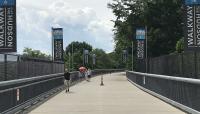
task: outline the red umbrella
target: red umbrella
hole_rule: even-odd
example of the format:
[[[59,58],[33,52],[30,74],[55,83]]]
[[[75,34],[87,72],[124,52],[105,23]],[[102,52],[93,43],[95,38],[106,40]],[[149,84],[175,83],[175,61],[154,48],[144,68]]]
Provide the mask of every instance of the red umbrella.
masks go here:
[[[86,70],[86,68],[84,67],[80,67],[79,70],[81,72],[85,72]]]

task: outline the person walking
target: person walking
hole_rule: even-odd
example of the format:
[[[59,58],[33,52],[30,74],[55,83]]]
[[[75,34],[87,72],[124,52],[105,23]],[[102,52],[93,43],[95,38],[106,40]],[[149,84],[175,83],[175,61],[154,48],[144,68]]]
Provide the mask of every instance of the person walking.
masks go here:
[[[84,74],[85,72],[85,80],[89,82],[88,75],[88,70],[85,70]]]
[[[88,80],[90,81],[91,77],[91,70],[89,68],[87,72],[88,76]]]
[[[67,88],[66,87],[66,92],[69,92],[70,82],[71,79],[70,74],[66,68],[65,71],[64,75],[65,81],[64,82]]]

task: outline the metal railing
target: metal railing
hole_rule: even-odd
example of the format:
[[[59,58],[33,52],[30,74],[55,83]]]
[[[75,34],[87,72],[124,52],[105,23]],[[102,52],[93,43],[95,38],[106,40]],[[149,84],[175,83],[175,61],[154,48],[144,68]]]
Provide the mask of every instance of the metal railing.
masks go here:
[[[151,74],[144,73],[134,72],[127,71],[127,78],[135,84],[139,86],[137,87],[143,88],[148,92],[162,99],[171,104],[176,106],[181,109],[190,113],[200,113],[200,80],[196,79],[187,78],[183,78],[170,76],[161,75]]]
[[[40,95],[45,92],[49,91],[54,88],[61,86],[63,83],[63,78],[62,74],[55,74],[53,75],[49,75],[37,77],[24,79],[17,80],[11,81],[0,82],[0,100],[1,98],[0,107],[0,112],[3,112],[10,109],[14,108],[19,105],[22,105],[32,99]]]
[[[148,73],[165,75],[169,75],[179,77],[192,78],[196,79],[200,79],[200,52],[194,51],[185,51],[187,52],[174,54],[161,56],[159,57],[149,58],[148,61],[148,70],[147,68]],[[139,72],[146,72],[145,68],[146,66],[145,61],[147,60],[137,60],[136,67],[137,65],[136,71]]]
[[[42,99],[42,101],[45,97],[49,97],[50,95],[55,93],[64,89],[64,78],[63,73],[60,73],[56,74],[46,75],[34,77],[15,80],[7,81],[0,82],[0,114],[11,114],[15,113],[20,110],[22,110],[26,107],[33,104],[37,101]],[[82,81],[83,79],[84,81],[84,77],[80,76],[80,73],[78,72],[71,72],[71,84],[73,85]],[[100,74],[104,74],[114,72],[118,72],[123,70],[95,70],[93,71],[92,72],[92,76],[96,76]]]
[[[122,72],[126,70],[123,69],[96,69],[92,71],[93,76],[94,75],[103,74],[109,73]]]
[[[64,63],[60,62],[53,62],[49,60],[45,60],[30,58],[23,57],[18,55],[4,54],[0,54],[0,81],[5,81],[18,79],[27,78],[38,76],[47,75],[51,74],[60,73],[64,72]]]

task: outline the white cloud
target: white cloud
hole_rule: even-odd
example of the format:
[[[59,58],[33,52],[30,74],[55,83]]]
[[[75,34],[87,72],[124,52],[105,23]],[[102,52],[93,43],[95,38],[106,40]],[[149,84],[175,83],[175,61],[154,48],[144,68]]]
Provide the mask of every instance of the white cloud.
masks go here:
[[[85,41],[92,45],[96,48],[101,48],[109,52],[113,50],[114,45],[112,41],[112,28],[113,24],[109,21],[113,18],[109,15],[104,18],[100,17],[100,19],[98,14],[104,14],[104,12],[100,12],[94,9],[94,6],[87,5],[83,7],[74,7],[72,0],[56,0],[58,1],[48,0],[52,2],[49,2],[46,0],[34,0],[35,3],[31,2],[27,2],[27,0],[18,0],[18,15],[17,21],[18,23],[18,40],[19,52],[23,52],[22,51],[24,47],[30,47],[34,49],[42,50],[46,53],[51,53],[51,27],[64,27],[64,47],[68,44],[73,41]],[[36,3],[41,1],[44,1],[39,4]],[[102,7],[102,9],[106,10],[106,7]],[[48,7],[43,7],[41,4],[42,4]],[[48,2],[45,4],[45,1]]]

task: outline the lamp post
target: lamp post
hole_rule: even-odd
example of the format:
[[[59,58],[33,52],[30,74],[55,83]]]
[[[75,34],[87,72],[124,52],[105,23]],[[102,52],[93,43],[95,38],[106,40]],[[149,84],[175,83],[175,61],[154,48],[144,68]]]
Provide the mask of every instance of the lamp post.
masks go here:
[[[69,68],[68,66],[69,69],[67,70],[71,71],[71,64],[70,66],[71,62],[71,53],[70,52],[68,53],[69,59]]]
[[[126,62],[127,60],[127,54],[128,56],[127,50],[123,50],[122,57],[123,62]]]
[[[133,70],[133,58],[134,60],[133,55],[134,57],[133,53],[134,49],[133,51],[134,45],[132,40],[132,72]]]
[[[93,54],[92,57],[93,63],[92,67],[94,67],[91,69],[94,69],[95,64],[96,66],[96,54]]]
[[[88,65],[89,59],[88,61],[89,56],[88,58],[89,54],[89,51],[84,49],[83,52],[83,65],[84,67],[87,63]]]
[[[146,43],[146,58],[145,56],[146,60],[146,73],[148,73],[148,34],[147,30],[148,30],[147,26],[145,26],[145,29],[146,33],[145,31]]]
[[[72,65],[71,66],[73,71],[74,69],[74,44],[72,42],[72,58],[71,62],[72,60]]]

